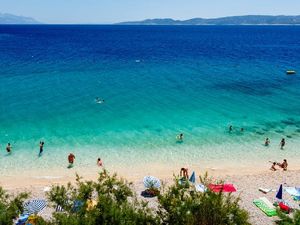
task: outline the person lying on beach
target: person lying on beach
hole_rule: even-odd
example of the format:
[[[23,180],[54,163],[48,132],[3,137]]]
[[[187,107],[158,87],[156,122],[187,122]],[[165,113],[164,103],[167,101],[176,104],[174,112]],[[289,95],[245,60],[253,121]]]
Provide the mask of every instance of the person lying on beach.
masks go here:
[[[274,167],[276,166],[276,162],[273,162],[271,167],[270,170],[274,171],[278,170]]]
[[[97,160],[97,164],[100,168],[101,167],[103,166],[103,162],[102,162],[101,158],[98,158]]]
[[[44,142],[42,141],[40,141],[40,149],[39,154],[40,156],[43,152]]]
[[[269,138],[266,138],[265,142],[265,146],[269,146],[270,142]]]
[[[12,148],[10,143],[8,143],[6,147],[6,149],[7,153],[11,153]]]
[[[188,168],[181,168],[180,173],[180,177],[183,177],[187,179],[189,178],[188,173]]]
[[[283,149],[285,145],[285,139],[283,137],[280,143],[280,148]]]
[[[72,153],[70,153],[68,157],[68,161],[70,165],[73,165],[75,159],[75,155]]]
[[[288,164],[286,159],[284,159],[282,163],[277,163],[277,165],[283,169],[285,171],[287,171]]]

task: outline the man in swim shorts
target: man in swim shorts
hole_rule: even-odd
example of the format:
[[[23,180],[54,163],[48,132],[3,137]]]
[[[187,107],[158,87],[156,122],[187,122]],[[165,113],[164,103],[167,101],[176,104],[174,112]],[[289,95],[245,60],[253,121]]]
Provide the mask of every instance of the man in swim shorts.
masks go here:
[[[40,156],[43,152],[44,142],[42,141],[40,141],[40,149],[39,154]]]
[[[286,159],[284,159],[282,163],[277,163],[277,165],[283,169],[285,171],[287,171],[288,164]]]
[[[68,157],[68,161],[72,166],[73,164],[75,159],[75,155],[72,153],[70,153]]]
[[[8,143],[6,147],[6,149],[7,153],[11,153],[12,148],[10,143]]]
[[[283,137],[280,143],[280,148],[283,149],[285,145],[285,139]]]

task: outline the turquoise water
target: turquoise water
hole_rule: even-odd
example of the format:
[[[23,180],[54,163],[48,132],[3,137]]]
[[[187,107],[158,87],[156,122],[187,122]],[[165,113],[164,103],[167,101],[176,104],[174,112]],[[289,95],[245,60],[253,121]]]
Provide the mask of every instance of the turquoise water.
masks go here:
[[[119,165],[129,167],[137,165],[165,164],[170,166],[180,164],[196,164],[200,159],[209,166],[213,164],[231,161],[235,163],[248,158],[255,161],[286,157],[296,160],[299,156],[297,149],[300,137],[300,75],[287,76],[284,71],[291,69],[300,71],[300,27],[238,27],[204,27],[82,26],[0,26],[0,140],[1,150],[0,163],[3,173],[18,172],[21,168],[15,161],[23,161],[22,167],[24,171],[34,168],[41,170],[56,167],[65,167],[68,152],[76,153],[78,165],[85,167],[94,163],[98,155],[112,166]],[[265,137],[271,138],[272,152],[261,152]],[[286,138],[288,151],[282,152],[277,149],[281,138]],[[38,157],[40,139],[45,141],[45,149],[42,157]],[[13,147],[13,154],[6,156],[5,147],[9,141]],[[178,133],[184,133],[185,139],[183,143],[177,143],[175,138]],[[106,100],[103,104],[96,104],[94,100],[97,96]],[[228,125],[233,125],[235,129],[233,133],[228,132]],[[243,126],[244,132],[239,131]]]

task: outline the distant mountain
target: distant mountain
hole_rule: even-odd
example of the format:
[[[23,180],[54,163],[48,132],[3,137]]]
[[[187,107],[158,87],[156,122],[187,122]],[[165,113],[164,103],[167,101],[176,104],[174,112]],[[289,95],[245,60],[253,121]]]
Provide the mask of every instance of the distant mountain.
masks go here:
[[[249,15],[245,16],[237,16],[225,17],[209,19],[199,18],[195,18],[187,20],[174,20],[169,18],[163,19],[148,19],[141,21],[137,21],[125,22],[117,23],[117,25],[300,25],[300,16],[282,16],[284,15],[276,16],[254,15]]]
[[[40,22],[39,22],[34,19],[30,17],[17,16],[15,15],[4,13],[0,13],[0,24],[40,24]]]

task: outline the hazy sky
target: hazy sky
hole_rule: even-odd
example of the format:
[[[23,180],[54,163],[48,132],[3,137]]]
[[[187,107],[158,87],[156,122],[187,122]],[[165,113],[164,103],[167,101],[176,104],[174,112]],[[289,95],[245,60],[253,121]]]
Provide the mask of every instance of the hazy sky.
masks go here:
[[[208,18],[225,16],[257,14],[278,15],[295,15],[300,14],[300,0],[206,0],[117,0],[0,0],[0,12],[32,17],[44,23],[110,23],[123,21],[140,20],[148,18],[163,18],[186,19],[197,17],[201,17]]]

